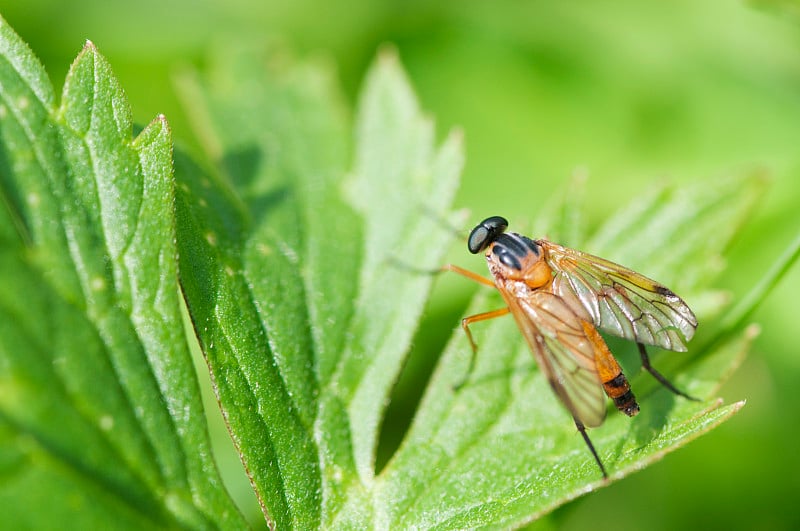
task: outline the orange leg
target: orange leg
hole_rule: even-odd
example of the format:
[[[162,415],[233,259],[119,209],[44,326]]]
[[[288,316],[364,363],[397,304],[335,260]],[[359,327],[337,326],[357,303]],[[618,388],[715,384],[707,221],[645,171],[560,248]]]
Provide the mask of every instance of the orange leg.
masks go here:
[[[405,263],[394,257],[389,257],[388,260],[391,264],[399,268],[419,274],[432,275],[436,275],[443,272],[454,272],[473,281],[489,287],[495,287],[494,282],[490,279],[484,277],[478,274],[453,264],[447,264],[437,269],[433,270],[421,269]]]
[[[474,355],[477,351],[477,345],[474,340],[469,326],[474,323],[500,317],[510,313],[510,309],[508,307],[469,316],[462,319],[461,325],[468,338]]]
[[[460,382],[453,387],[457,390],[460,389],[468,380],[474,369],[475,361],[477,350],[477,345],[473,338],[469,325],[478,322],[500,317],[510,313],[510,308],[499,309],[470,316],[463,318],[461,322],[461,326],[465,332],[470,343],[472,352],[469,360],[469,364],[464,376]]]
[[[453,264],[447,264],[442,266],[440,270],[441,272],[448,271],[453,272],[479,283],[491,287],[496,287],[492,280],[482,276],[473,272],[460,267]]]
[[[497,310],[481,313],[466,317],[462,319],[461,325],[467,336],[472,350],[468,370],[463,380],[455,386],[456,389],[460,388],[467,380],[472,372],[474,366],[477,349],[477,345],[474,340],[469,325],[478,322],[506,315],[511,311],[507,308],[502,308]],[[394,263],[406,269],[426,274],[436,274],[442,272],[453,272],[480,284],[490,287],[495,287],[494,282],[490,279],[468,270],[453,264],[446,264],[437,270],[431,271],[420,270],[399,262]]]
[[[478,322],[491,319],[505,315],[511,311],[507,308],[503,308],[496,310],[477,314],[463,318],[461,322],[461,325],[467,336],[472,350],[468,368],[461,382],[454,386],[456,390],[463,386],[469,378],[473,370],[477,351],[477,346],[472,335],[469,325]],[[448,271],[456,273],[469,279],[486,286],[496,287],[492,280],[460,267],[453,264],[442,265],[441,271]]]

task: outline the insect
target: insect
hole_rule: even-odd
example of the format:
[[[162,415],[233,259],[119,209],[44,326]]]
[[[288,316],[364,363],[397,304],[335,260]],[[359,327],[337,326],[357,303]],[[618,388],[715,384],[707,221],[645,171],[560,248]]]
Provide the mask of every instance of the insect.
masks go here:
[[[467,249],[473,254],[484,252],[492,280],[451,264],[442,268],[498,289],[507,307],[463,318],[462,324],[473,350],[468,376],[471,372],[477,347],[469,327],[475,323],[511,313],[524,336],[540,369],[546,376],[554,392],[571,414],[578,429],[605,478],[609,475],[585,429],[602,425],[606,412],[605,393],[624,414],[634,417],[639,411],[639,405],[622,370],[598,331],[636,341],[644,368],[672,392],[691,400],[696,400],[675,387],[651,365],[645,346],[650,345],[673,351],[684,351],[697,326],[696,316],[682,299],[663,285],[629,269],[604,259],[541,239],[533,240],[516,233],[507,233],[508,221],[498,215],[484,220],[470,232]]]

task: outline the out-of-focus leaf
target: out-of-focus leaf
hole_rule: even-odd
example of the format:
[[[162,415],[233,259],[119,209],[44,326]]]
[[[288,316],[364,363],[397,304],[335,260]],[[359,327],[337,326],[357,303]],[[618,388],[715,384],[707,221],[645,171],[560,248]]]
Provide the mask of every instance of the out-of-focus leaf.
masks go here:
[[[125,528],[242,526],[243,520],[222,486],[211,456],[198,388],[181,327],[174,242],[173,191],[170,132],[163,117],[156,119],[133,140],[128,102],[105,60],[88,42],[70,69],[59,107],[40,63],[7,24],[0,18],[0,192],[2,196],[0,266],[4,280],[0,295],[0,508],[4,525],[12,528],[107,527]]]
[[[632,201],[630,205],[611,218],[586,244],[587,251],[610,257],[668,285],[688,298],[691,294],[707,289],[708,284],[724,266],[722,255],[734,236],[745,223],[766,188],[766,181],[761,174],[746,174],[684,186],[660,186],[649,193]]]

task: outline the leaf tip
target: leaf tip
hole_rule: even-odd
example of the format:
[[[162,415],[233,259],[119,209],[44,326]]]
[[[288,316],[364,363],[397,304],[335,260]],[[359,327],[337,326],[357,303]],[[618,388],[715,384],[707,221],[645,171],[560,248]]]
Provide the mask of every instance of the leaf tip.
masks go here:
[[[165,114],[159,113],[151,122],[147,128],[153,127],[157,128],[165,134],[171,135],[171,128],[168,120]]]
[[[756,166],[751,168],[747,176],[754,181],[755,181],[762,185],[768,185],[773,179],[772,173],[767,167],[761,166]]]
[[[760,325],[756,323],[752,323],[746,327],[744,335],[747,340],[751,341],[760,335],[762,329]]]
[[[709,412],[720,408],[724,406],[726,410],[722,418],[726,419],[740,411],[746,404],[746,399],[740,400],[727,405],[722,397],[714,399],[712,407],[705,411]]]
[[[134,145],[142,145],[153,141],[165,142],[171,152],[172,148],[171,131],[168,120],[164,114],[159,114],[138,134],[134,141]]]
[[[86,39],[83,47],[74,60],[67,75],[68,81],[71,77],[72,72],[83,60],[95,61],[100,55],[96,45],[90,39]],[[65,89],[67,84],[65,83]]]
[[[390,43],[385,43],[380,46],[378,53],[378,59],[381,65],[393,65],[399,63],[399,53],[397,48],[394,44]]]
[[[448,135],[448,140],[461,144],[463,143],[465,134],[463,128],[458,126],[454,126],[450,131]]]

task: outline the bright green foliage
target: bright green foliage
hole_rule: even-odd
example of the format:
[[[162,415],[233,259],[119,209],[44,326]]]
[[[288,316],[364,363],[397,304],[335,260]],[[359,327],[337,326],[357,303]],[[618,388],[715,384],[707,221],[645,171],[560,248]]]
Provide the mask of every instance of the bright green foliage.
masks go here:
[[[120,528],[188,527],[201,528],[242,525],[241,517],[222,487],[211,456],[197,384],[182,331],[175,263],[171,134],[164,118],[160,116],[133,140],[129,106],[109,67],[92,44],[88,42],[71,67],[59,107],[41,65],[8,25],[0,18],[0,167],[3,287],[0,291],[0,509],[5,526],[89,529],[113,525]]]
[[[447,211],[461,161],[457,142],[452,136],[437,150],[431,125],[423,118],[393,55],[384,52],[370,71],[357,111],[353,148],[349,148],[346,114],[331,80],[318,66],[287,64],[280,53],[266,56],[226,49],[213,61],[208,78],[184,76],[181,86],[214,170],[206,170],[179,158],[177,169],[179,188],[178,228],[182,285],[225,415],[267,516],[279,528],[429,528],[506,527],[523,523],[605,483],[569,417],[538,372],[511,318],[475,325],[479,362],[467,385],[455,391],[467,367],[470,347],[460,330],[453,336],[406,440],[386,468],[375,475],[375,448],[381,416],[419,317],[431,276],[420,272],[440,266],[446,244],[453,240],[440,213]],[[742,177],[720,185],[698,185],[690,189],[661,188],[618,214],[589,241],[581,241],[576,187],[562,207],[554,206],[546,225],[552,236],[568,233],[576,245],[626,263],[673,286],[698,306],[702,326],[696,348],[685,354],[655,355],[656,362],[679,385],[703,401],[689,402],[637,376],[634,381],[644,411],[633,420],[617,414],[591,434],[614,479],[647,465],[729,418],[743,403],[724,405],[713,397],[721,381],[740,361],[756,331],[738,329],[727,335],[714,335],[713,315],[723,311],[725,298],[708,290],[725,247],[752,207],[763,184],[758,177]],[[498,295],[481,293],[471,310],[489,310],[501,304]],[[612,344],[626,356],[623,341]]]
[[[195,327],[207,356],[218,395],[256,489],[277,528],[344,525],[342,515],[362,524],[375,520],[370,499],[379,421],[421,312],[433,276],[408,273],[393,258],[430,270],[439,264],[452,236],[431,213],[445,211],[453,196],[462,159],[455,136],[438,149],[433,148],[433,125],[422,117],[394,57],[386,53],[368,79],[357,125],[357,145],[353,168],[348,175],[349,128],[331,80],[314,67],[275,67],[273,59],[247,55],[224,55],[212,69],[208,83],[187,79],[183,84],[193,110],[211,119],[210,133],[221,148],[220,179],[178,162],[181,280]],[[356,513],[342,512],[348,503]]]
[[[463,378],[469,347],[462,333],[457,333],[450,342],[406,441],[381,476],[378,499],[384,504],[395,527],[438,527],[454,529],[488,526],[508,527],[524,523],[583,493],[603,485],[601,475],[567,413],[550,390],[544,376],[532,365],[531,355],[512,319],[500,319],[472,327],[479,346],[477,366],[467,385],[454,394],[453,386]],[[730,232],[708,229],[705,240],[692,233],[702,226],[736,226],[758,196],[752,193],[759,181],[739,178],[719,190],[703,185],[683,191],[665,188],[619,212],[589,242],[573,244],[608,257],[619,258],[642,272],[660,271],[659,279],[670,285],[682,286],[688,296],[703,291],[705,283],[681,281],[708,277],[704,273],[728,241]],[[655,357],[656,365],[669,375],[678,361],[684,370],[673,383],[703,401],[689,402],[659,387],[648,374],[631,379],[643,411],[632,420],[612,410],[604,426],[589,433],[614,480],[641,468],[719,424],[741,408],[742,402],[725,406],[713,397],[723,378],[740,362],[755,331],[740,332],[710,349],[690,347],[690,353],[671,353]],[[568,204],[546,223],[555,239],[566,233],[581,233],[568,225],[578,219]],[[495,308],[503,304],[497,295],[480,296],[470,309],[470,314]],[[677,245],[653,245],[650,239],[662,229]],[[626,341],[609,341],[614,352],[625,356]],[[625,244],[639,245],[639,252],[625,259]],[[675,267],[661,271],[658,264],[675,261]],[[708,320],[702,312],[698,317],[704,325]],[[623,234],[618,240],[608,234]]]
[[[463,216],[448,215],[463,161],[458,133],[439,143],[392,51],[383,51],[367,78],[352,126],[329,70],[317,64],[296,64],[278,50],[265,55],[231,45],[219,47],[206,76],[184,75],[180,86],[206,157],[199,161],[179,152],[173,177],[171,135],[162,116],[132,139],[129,106],[107,63],[89,42],[70,69],[60,107],[40,63],[4,22],[0,23],[0,266],[5,281],[0,294],[0,506],[4,523],[51,529],[67,522],[76,528],[240,528],[245,524],[221,485],[210,453],[199,396],[182,329],[177,276],[229,429],[270,524],[280,529],[506,528],[521,525],[574,498],[606,484],[569,417],[552,393],[510,318],[477,324],[474,335],[480,347],[475,370],[462,388],[471,350],[460,329],[449,342],[405,441],[383,470],[374,470],[379,430],[390,394],[409,350],[436,270],[454,239],[448,225],[470,226]],[[730,310],[725,297],[708,286],[722,265],[722,253],[751,210],[764,184],[756,176],[685,188],[661,187],[619,212],[589,239],[580,221],[580,186],[572,186],[564,200],[542,205],[547,217],[536,224],[552,238],[628,265],[675,288],[696,309],[702,325],[688,353],[653,354],[656,365],[678,385],[702,401],[693,403],[667,392],[646,375],[631,378],[643,412],[632,420],[616,413],[590,434],[614,481],[649,464],[729,418],[743,403],[724,404],[714,397],[722,380],[739,364],[757,330],[744,320],[797,257],[796,244],[744,302]],[[500,306],[498,294],[484,289],[470,306],[474,313]],[[633,358],[629,343],[614,340],[610,346],[625,361]]]

